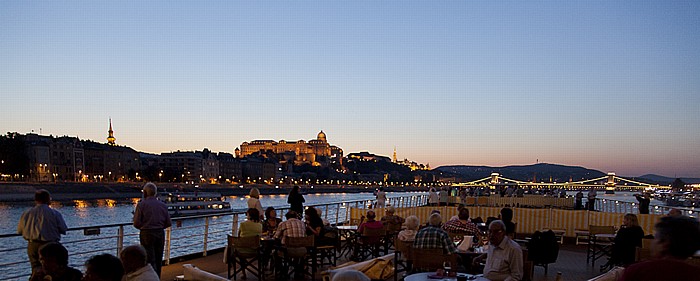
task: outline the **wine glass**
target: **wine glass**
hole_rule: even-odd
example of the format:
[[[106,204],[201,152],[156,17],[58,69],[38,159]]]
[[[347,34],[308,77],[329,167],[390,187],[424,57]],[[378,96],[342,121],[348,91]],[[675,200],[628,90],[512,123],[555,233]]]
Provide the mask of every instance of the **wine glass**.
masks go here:
[[[451,263],[448,261],[444,261],[443,264],[444,272],[445,276],[450,276],[451,268],[452,270]]]

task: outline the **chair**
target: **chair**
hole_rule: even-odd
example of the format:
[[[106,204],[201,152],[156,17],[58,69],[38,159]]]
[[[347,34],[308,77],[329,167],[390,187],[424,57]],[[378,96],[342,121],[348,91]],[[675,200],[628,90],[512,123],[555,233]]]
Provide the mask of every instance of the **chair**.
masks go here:
[[[457,269],[457,256],[453,254],[444,254],[442,249],[432,249],[412,248],[411,251],[412,270],[415,272],[426,271],[434,271],[443,268],[444,262],[450,262],[453,268]]]
[[[328,265],[336,266],[337,264],[338,255],[341,249],[341,243],[340,236],[339,232],[337,228],[326,228],[323,235],[320,239],[321,243],[315,247],[317,256],[316,256],[319,266]]]
[[[394,243],[395,248],[394,255],[394,262],[395,268],[394,281],[398,280],[398,273],[403,272],[410,272],[411,268],[412,250],[413,241],[403,241],[396,239]]]
[[[575,232],[575,243],[576,245],[583,244],[587,245],[588,243],[590,233],[588,230],[582,229],[575,229],[574,234]],[[582,241],[580,240],[585,239]]]
[[[283,276],[292,276],[292,272],[296,275],[309,275],[313,281],[315,279],[317,264],[314,249],[314,235],[301,237],[286,237],[286,244],[279,249],[276,256],[279,259],[276,263],[276,270],[275,275],[280,274]],[[304,269],[308,267],[309,271]]]
[[[642,241],[642,247],[636,247],[635,252],[635,262],[638,262],[650,259],[651,257],[651,249],[650,249],[653,238],[643,238]]]
[[[536,231],[533,235],[528,244],[528,260],[532,261],[535,266],[542,266],[545,271],[545,276],[548,272],[548,263],[555,263],[558,257],[559,245],[555,233],[551,230],[544,232]]]
[[[262,280],[263,271],[262,262],[262,256],[260,250],[260,236],[244,237],[235,237],[228,235],[228,247],[229,249],[227,263],[227,275],[229,279],[233,276],[233,280],[236,280],[237,274],[241,272],[245,273],[246,270],[250,271],[260,280]],[[240,268],[236,267],[240,264]],[[233,272],[230,271],[233,267]]]
[[[589,234],[587,254],[587,263],[591,262],[593,267],[595,265],[595,261],[600,258],[604,256],[610,256],[611,252],[611,248],[613,244],[612,240],[615,234],[615,226],[603,226],[589,225]]]
[[[362,233],[357,241],[355,249],[354,258],[360,260],[365,260],[371,257],[375,258],[379,256],[379,251],[382,246],[385,246],[385,242],[384,239],[386,235],[386,232],[384,228],[364,228]]]

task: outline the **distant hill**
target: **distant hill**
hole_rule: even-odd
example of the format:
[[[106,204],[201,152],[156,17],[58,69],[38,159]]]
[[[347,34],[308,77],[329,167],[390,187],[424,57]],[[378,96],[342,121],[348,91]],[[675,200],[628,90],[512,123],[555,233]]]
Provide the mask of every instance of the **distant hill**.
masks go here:
[[[658,183],[658,184],[667,185],[672,183],[675,179],[676,178],[662,176],[653,174],[646,174],[632,179],[634,179],[641,180],[645,182]],[[700,178],[680,178],[681,180],[687,184],[692,183],[700,183]],[[631,177],[626,177],[629,178]]]
[[[601,177],[607,174],[600,171],[578,166],[569,166],[554,164],[540,163],[542,164],[524,165],[519,165],[499,167],[458,165],[452,166],[441,166],[435,169],[444,173],[453,175],[465,181],[469,181],[481,179],[490,176],[492,172],[497,172],[503,177],[523,181],[531,181],[535,179],[538,181],[551,182],[565,182],[570,180],[574,181]]]

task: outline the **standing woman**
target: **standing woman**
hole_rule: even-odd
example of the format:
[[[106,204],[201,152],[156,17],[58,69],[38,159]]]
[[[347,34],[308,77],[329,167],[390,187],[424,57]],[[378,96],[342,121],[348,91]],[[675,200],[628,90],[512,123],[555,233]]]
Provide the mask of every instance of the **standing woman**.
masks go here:
[[[430,206],[437,206],[439,202],[439,198],[438,194],[435,190],[435,188],[430,188],[428,202]]]
[[[305,200],[299,189],[300,189],[299,186],[295,185],[292,189],[288,196],[288,202],[290,205],[290,210],[295,211],[300,217],[303,213],[303,204]]]
[[[386,207],[386,201],[387,199],[386,194],[383,187],[380,187],[376,195],[377,208],[382,208]]]
[[[249,198],[247,202],[248,208],[253,208],[258,210],[258,214],[260,214],[261,215],[260,219],[263,219],[262,214],[264,213],[263,209],[259,200],[260,194],[259,190],[257,188],[253,187],[250,191],[249,196]]]

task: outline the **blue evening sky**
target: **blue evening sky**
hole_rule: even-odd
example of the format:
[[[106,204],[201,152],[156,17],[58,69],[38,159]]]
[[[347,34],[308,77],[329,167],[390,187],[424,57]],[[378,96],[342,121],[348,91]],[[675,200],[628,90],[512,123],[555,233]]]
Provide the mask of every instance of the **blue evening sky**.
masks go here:
[[[204,149],[231,152],[243,142],[258,139],[311,140],[322,129],[330,142],[344,149],[345,153],[364,151],[390,156],[396,146],[399,157],[437,166],[451,164],[504,165],[542,162],[577,165],[630,176],[654,173],[669,176],[700,176],[700,1],[689,1],[308,1],[1,1],[0,6],[0,130],[72,136],[106,142],[108,118],[112,117],[117,143],[145,152]]]

